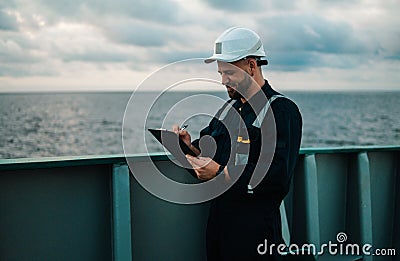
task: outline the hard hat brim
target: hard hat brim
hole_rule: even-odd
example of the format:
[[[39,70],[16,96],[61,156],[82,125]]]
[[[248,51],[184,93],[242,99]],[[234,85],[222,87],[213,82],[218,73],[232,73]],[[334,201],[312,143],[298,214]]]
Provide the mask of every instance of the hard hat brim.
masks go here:
[[[211,63],[215,61],[228,62],[234,62],[239,60],[243,58],[246,58],[242,55],[234,55],[218,54],[214,54],[214,55],[204,60],[205,63]]]
[[[205,59],[204,62],[208,64],[209,63],[211,63],[215,61],[227,62],[228,63],[235,62],[247,57],[248,56],[239,55],[241,56],[234,55],[236,56],[230,55],[232,56],[226,55],[214,55],[210,57]],[[265,61],[261,64],[263,65],[267,65],[268,63],[268,62],[265,58],[265,56],[258,56],[260,59],[260,61]]]

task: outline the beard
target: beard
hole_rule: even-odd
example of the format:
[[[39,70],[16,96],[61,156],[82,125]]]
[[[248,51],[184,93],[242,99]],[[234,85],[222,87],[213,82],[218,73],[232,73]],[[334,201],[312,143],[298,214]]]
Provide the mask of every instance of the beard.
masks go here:
[[[250,87],[252,83],[252,79],[250,75],[248,74],[249,75],[245,75],[245,77],[241,82],[237,83],[228,83],[226,86],[228,94],[228,95],[231,99],[238,100],[242,98],[245,98],[248,88]]]
[[[226,86],[227,88],[228,95],[231,99],[238,100],[244,97],[235,89],[236,88],[230,86]]]

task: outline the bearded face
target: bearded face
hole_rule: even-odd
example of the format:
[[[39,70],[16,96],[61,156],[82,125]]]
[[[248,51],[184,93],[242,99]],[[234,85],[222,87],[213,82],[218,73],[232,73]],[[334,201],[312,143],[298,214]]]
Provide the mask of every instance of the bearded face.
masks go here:
[[[237,100],[241,98],[245,97],[248,90],[252,83],[252,79],[248,70],[243,64],[242,61],[240,61],[233,63],[218,62],[218,72],[221,74],[222,84],[226,86],[229,97]]]

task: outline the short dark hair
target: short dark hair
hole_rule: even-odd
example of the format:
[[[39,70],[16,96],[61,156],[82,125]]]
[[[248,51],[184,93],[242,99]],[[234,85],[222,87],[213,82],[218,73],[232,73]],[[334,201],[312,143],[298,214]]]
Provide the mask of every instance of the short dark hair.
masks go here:
[[[261,57],[257,56],[248,56],[245,58],[252,58],[256,60],[257,64],[257,66],[261,67],[263,65],[268,65],[268,60],[266,59],[261,59]]]

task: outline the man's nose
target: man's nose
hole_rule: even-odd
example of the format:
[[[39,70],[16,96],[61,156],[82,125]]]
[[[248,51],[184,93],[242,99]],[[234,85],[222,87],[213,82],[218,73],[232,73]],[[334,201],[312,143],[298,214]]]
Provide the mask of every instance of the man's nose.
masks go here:
[[[225,85],[228,83],[229,83],[229,81],[228,77],[224,74],[222,74],[221,77],[221,82],[224,86]]]

